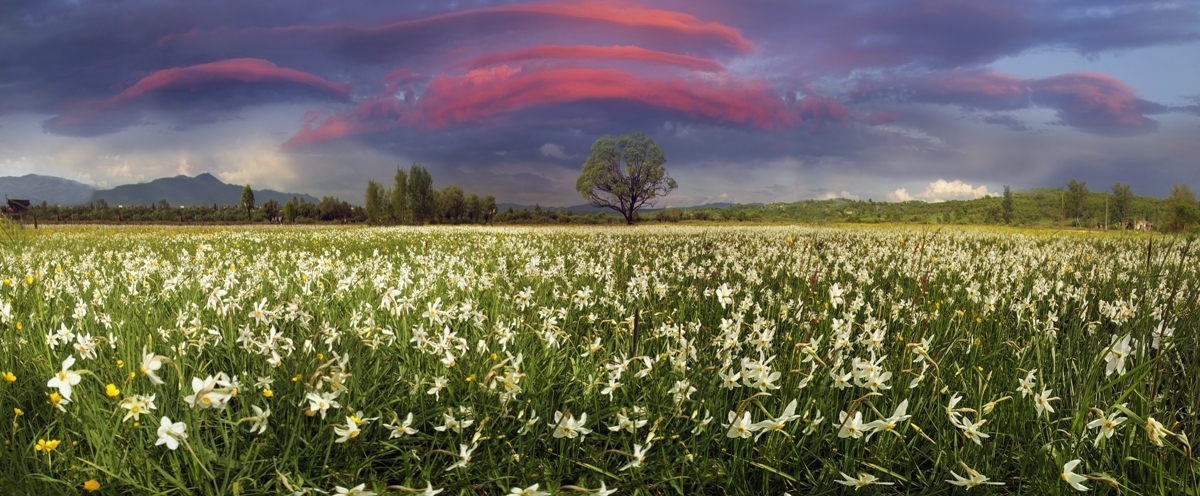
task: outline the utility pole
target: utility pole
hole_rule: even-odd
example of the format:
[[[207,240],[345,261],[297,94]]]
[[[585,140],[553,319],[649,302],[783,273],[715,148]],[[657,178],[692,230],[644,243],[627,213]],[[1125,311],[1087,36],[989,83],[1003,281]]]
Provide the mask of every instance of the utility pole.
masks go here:
[[[1108,230],[1109,220],[1108,199],[1107,195],[1105,198],[1105,229],[1103,230],[1107,231]]]

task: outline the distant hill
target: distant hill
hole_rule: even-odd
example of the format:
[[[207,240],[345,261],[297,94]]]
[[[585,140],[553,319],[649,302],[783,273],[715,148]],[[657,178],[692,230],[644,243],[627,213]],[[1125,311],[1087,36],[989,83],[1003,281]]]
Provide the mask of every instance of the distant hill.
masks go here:
[[[21,177],[0,177],[0,193],[9,198],[18,199],[28,199],[33,204],[39,204],[44,201],[49,204],[70,205],[89,203],[93,196],[94,190],[91,186],[72,180],[57,177],[29,174]]]
[[[195,177],[181,175],[168,178],[161,178],[145,183],[122,185],[109,190],[100,190],[95,192],[95,199],[103,199],[110,205],[124,205],[153,204],[165,198],[172,206],[227,205],[236,205],[240,203],[242,186],[227,184],[210,174],[202,173]],[[280,192],[272,190],[254,190],[255,202],[260,205],[272,198],[282,204],[295,196],[312,203],[319,203],[319,199],[310,195]]]
[[[101,198],[111,205],[150,205],[164,199],[173,206],[210,206],[214,204],[221,206],[239,205],[243,186],[227,184],[207,172],[193,177],[181,175],[168,178],[161,178],[145,183],[123,185],[107,190],[97,190],[86,184],[58,177],[31,174],[19,177],[0,177],[0,193],[14,199],[29,199],[33,205],[44,201],[48,204],[66,206],[87,204]],[[319,203],[320,199],[310,195],[255,189],[254,194],[257,205],[272,199],[282,204],[295,196],[311,203]]]

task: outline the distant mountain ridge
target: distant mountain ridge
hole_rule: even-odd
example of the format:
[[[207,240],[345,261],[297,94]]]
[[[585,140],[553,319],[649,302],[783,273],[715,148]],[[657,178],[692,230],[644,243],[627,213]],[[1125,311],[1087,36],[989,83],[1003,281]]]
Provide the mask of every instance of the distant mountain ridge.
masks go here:
[[[209,173],[203,173],[193,177],[183,175],[156,179],[146,183],[128,184],[105,190],[97,190],[86,184],[58,177],[31,174],[19,177],[0,177],[0,192],[11,198],[29,199],[34,205],[44,201],[49,204],[68,205],[86,204],[101,199],[111,205],[146,205],[165,200],[173,206],[189,206],[212,205],[227,206],[240,204],[242,186],[227,184]],[[286,193],[268,189],[261,190],[255,189],[254,194],[257,205],[273,199],[282,204],[295,196],[311,203],[318,203],[319,199],[311,195],[295,193]]]

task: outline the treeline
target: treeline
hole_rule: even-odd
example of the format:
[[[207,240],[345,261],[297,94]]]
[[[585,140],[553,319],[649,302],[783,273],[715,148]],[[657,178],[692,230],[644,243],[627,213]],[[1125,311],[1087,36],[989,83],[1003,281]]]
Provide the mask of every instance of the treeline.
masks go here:
[[[102,199],[83,205],[62,206],[43,203],[31,205],[27,210],[20,212],[6,212],[11,217],[26,223],[42,222],[95,223],[206,223],[285,222],[308,223],[323,222],[362,222],[364,218],[360,208],[334,197],[326,196],[318,203],[309,202],[301,198],[294,198],[281,205],[276,200],[270,200],[256,207],[252,206],[248,209],[245,205],[227,206],[185,206],[173,207],[164,199],[149,205],[126,205],[112,206]]]
[[[496,214],[496,200],[491,194],[481,197],[474,193],[468,195],[458,186],[448,185],[439,190],[434,189],[431,174],[422,166],[415,163],[406,171],[398,167],[390,189],[372,179],[367,182],[363,212],[365,221],[372,225],[405,224],[486,224],[492,222]]]
[[[643,213],[643,219],[666,222],[697,221],[836,223],[888,223],[1006,225],[1033,227],[1069,227],[1095,229],[1137,229],[1171,232],[1180,232],[1200,229],[1200,205],[1191,189],[1185,184],[1177,184],[1166,199],[1134,195],[1128,184],[1114,184],[1107,193],[1089,191],[1084,181],[1071,180],[1065,188],[1044,188],[1015,192],[1006,187],[1002,196],[931,203],[918,201],[898,202],[880,202],[845,199],[811,200],[789,203],[758,204],[660,210]]]

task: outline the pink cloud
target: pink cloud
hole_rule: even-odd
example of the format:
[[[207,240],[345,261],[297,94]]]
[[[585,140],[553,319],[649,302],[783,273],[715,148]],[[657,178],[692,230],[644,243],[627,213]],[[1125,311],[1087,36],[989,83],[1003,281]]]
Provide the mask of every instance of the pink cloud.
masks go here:
[[[159,70],[141,78],[136,83],[108,99],[75,104],[66,112],[44,122],[45,130],[59,134],[85,136],[92,136],[114,132],[135,122],[145,109],[165,106],[162,99],[171,100],[170,110],[175,110],[188,100],[203,97],[208,91],[232,85],[251,86],[274,85],[294,86],[343,101],[349,98],[349,85],[329,81],[305,72],[279,67],[265,60],[249,58],[238,58],[184,67]],[[226,99],[214,105],[220,107],[255,103]],[[198,109],[201,114],[207,109]]]
[[[609,47],[593,46],[575,46],[543,45],[510,52],[484,55],[468,62],[467,67],[480,68],[493,65],[540,59],[618,59],[650,62],[708,72],[726,72],[725,67],[711,59],[651,50],[635,46],[613,46]]]

